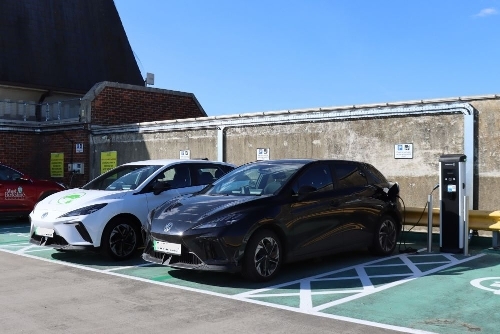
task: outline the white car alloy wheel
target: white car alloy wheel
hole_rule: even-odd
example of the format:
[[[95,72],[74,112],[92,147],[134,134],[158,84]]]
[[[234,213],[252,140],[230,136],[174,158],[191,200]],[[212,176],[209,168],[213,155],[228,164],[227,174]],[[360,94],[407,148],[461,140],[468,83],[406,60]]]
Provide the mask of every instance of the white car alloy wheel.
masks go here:
[[[116,220],[115,222],[111,222],[106,228],[103,235],[103,250],[112,258],[116,260],[123,260],[132,256],[138,246],[139,240],[139,235],[135,226],[121,220]]]

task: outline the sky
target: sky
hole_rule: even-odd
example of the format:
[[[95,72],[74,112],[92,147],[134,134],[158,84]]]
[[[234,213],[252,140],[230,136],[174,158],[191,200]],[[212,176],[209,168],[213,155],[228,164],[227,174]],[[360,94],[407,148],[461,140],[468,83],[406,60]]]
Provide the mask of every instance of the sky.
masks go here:
[[[500,94],[500,0],[266,0],[176,0],[114,0],[115,4],[143,77],[148,73],[154,73],[154,85],[149,87],[193,93],[208,116],[228,115],[272,111],[307,109],[417,100]]]

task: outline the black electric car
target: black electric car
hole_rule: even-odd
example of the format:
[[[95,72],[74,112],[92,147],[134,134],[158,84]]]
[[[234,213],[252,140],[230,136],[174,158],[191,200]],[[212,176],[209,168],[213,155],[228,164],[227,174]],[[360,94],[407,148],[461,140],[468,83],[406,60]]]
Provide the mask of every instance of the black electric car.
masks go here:
[[[167,202],[150,212],[145,229],[146,242],[143,256],[144,260],[177,268],[214,271],[242,272],[245,277],[254,281],[266,281],[275,277],[283,263],[344,251],[368,247],[371,252],[378,255],[389,255],[394,251],[402,222],[401,206],[398,198],[399,188],[397,183],[390,183],[378,170],[368,163],[341,160],[288,159],[290,160],[259,161],[240,166],[197,193],[177,198]]]

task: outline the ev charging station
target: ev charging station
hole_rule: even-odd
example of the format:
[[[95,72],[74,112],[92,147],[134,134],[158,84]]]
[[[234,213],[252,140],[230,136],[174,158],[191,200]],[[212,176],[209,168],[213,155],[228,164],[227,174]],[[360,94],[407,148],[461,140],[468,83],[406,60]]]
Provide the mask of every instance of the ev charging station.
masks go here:
[[[468,238],[468,206],[466,194],[466,165],[467,156],[462,154],[450,154],[446,155],[442,155],[439,160],[440,200],[440,251],[448,253],[459,253],[464,251],[467,247],[465,236]],[[467,226],[467,233],[465,230]]]

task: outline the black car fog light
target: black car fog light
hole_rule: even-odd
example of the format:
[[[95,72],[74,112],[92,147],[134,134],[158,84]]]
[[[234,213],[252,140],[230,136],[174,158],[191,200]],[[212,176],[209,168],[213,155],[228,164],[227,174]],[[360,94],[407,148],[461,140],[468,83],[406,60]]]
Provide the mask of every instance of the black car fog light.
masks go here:
[[[202,246],[205,253],[205,255],[206,259],[219,260],[223,260],[227,257],[225,257],[225,253],[222,248],[218,240],[216,240],[206,239],[202,241]]]

